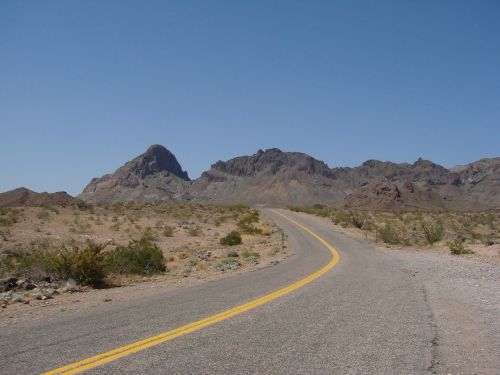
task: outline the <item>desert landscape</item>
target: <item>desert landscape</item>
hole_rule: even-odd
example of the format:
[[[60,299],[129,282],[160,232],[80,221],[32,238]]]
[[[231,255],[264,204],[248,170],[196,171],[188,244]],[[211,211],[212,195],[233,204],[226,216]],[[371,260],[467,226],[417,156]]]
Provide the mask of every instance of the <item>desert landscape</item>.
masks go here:
[[[265,375],[500,375],[500,47],[500,1],[177,1],[44,1],[0,1],[0,375],[148,374]]]
[[[237,271],[275,265],[287,256],[283,232],[271,222],[260,216],[258,211],[245,206],[224,206],[189,204],[140,204],[128,203],[96,206],[77,204],[62,206],[28,207],[4,207],[0,209],[1,234],[2,238],[0,271],[2,280],[2,305],[5,309],[11,303],[31,304],[60,296],[66,292],[87,291],[89,287],[100,288],[110,288],[154,280],[158,283],[161,274],[165,285],[186,278],[210,278]]]
[[[485,160],[450,170],[420,159],[414,165],[369,161],[358,168],[330,168],[324,163],[302,153],[288,153],[273,149],[215,164],[197,180],[191,181],[172,153],[162,146],[154,144],[145,152],[108,175],[93,179],[77,198],[64,193],[37,193],[23,187],[0,195],[0,277],[2,308],[15,304],[37,306],[37,302],[92,288],[116,288],[164,279],[167,285],[183,279],[211,279],[225,274],[275,265],[290,255],[283,231],[260,213],[259,208],[268,205],[319,216],[352,235],[391,247],[416,249],[476,257],[497,263],[500,258],[500,223],[498,182],[500,178],[500,158]],[[252,205],[234,204],[241,201]]]

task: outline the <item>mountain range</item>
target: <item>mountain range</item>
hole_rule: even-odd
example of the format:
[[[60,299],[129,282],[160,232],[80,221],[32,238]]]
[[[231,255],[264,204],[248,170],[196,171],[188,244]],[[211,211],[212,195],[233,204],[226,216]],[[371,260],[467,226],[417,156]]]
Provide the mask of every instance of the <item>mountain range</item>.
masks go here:
[[[485,159],[449,169],[421,158],[411,164],[369,160],[355,168],[331,168],[325,163],[303,153],[295,152],[284,152],[276,148],[258,151],[254,154],[216,162],[197,179],[191,180],[174,155],[162,145],[152,145],[143,153],[111,173],[91,180],[78,197],[74,198],[64,192],[52,193],[36,193],[24,187],[0,194],[0,206],[39,205],[92,203],[145,202],[191,202],[221,204],[238,204],[274,206],[297,206],[328,205],[356,209],[437,209],[470,210],[500,209],[500,157]]]
[[[153,145],[143,154],[126,163],[114,172],[92,180],[77,198],[89,203],[144,202],[188,202],[277,206],[295,205],[308,206],[316,204],[340,206],[350,208],[383,209],[448,209],[471,210],[500,208],[500,158],[483,159],[466,165],[448,169],[427,160],[419,159],[414,163],[398,163],[370,160],[355,168],[331,168],[326,164],[306,154],[297,152],[284,152],[275,148],[257,151],[254,155],[237,157],[227,161],[219,161],[214,164],[197,179],[191,181],[173,154],[161,145]]]

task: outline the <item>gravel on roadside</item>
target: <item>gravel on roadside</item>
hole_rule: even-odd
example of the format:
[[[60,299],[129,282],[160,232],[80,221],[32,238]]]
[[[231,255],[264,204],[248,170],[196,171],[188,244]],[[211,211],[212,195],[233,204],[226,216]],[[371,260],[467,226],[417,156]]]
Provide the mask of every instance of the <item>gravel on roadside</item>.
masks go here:
[[[400,259],[409,273],[413,273],[417,281],[422,283],[433,314],[434,329],[433,352],[433,362],[429,372],[439,374],[498,374],[500,370],[500,303],[500,266],[497,259],[489,259],[470,256],[456,256],[433,250],[419,250],[378,248],[382,251]]]

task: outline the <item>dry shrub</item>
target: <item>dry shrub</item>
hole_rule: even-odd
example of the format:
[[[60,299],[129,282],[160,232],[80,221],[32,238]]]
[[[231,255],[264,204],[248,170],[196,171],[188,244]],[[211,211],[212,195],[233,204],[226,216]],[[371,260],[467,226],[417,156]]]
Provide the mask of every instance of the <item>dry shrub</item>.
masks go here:
[[[148,237],[144,236],[138,240],[131,240],[127,246],[119,246],[106,254],[104,261],[105,267],[107,271],[116,274],[133,274],[148,275],[166,271],[164,255],[157,245],[152,242]]]
[[[232,231],[224,237],[220,239],[220,243],[223,245],[230,246],[238,245],[242,243],[242,239],[240,233],[237,231]]]
[[[272,227],[268,225],[263,225],[258,228],[260,231],[260,233],[264,235],[269,236],[272,234]]]
[[[84,247],[75,246],[69,247],[63,245],[59,247],[53,248],[43,245],[43,249],[35,249],[30,252],[17,255],[15,271],[20,274],[35,279],[39,279],[45,277],[49,277],[66,280],[72,278],[80,285],[98,286],[102,284],[105,274],[103,261],[104,257],[103,251],[107,244],[98,244],[89,240]]]
[[[459,239],[456,239],[447,243],[450,250],[450,253],[454,255],[469,254],[475,253],[471,250],[466,248],[463,241]]]

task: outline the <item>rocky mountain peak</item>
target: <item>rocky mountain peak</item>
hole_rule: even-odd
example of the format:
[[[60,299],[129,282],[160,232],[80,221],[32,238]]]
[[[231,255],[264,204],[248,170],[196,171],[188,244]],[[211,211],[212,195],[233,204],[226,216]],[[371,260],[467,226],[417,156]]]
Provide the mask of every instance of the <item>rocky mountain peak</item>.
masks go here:
[[[89,203],[97,203],[106,202],[110,203],[134,201],[138,202],[155,201],[155,202],[188,200],[188,192],[190,181],[187,172],[183,171],[175,156],[163,146],[155,144],[151,146],[141,155],[126,163],[111,174],[107,174],[101,177],[92,179],[79,196],[83,200]]]
[[[420,157],[414,162],[413,167],[420,168],[440,168],[442,167],[436,164],[431,161],[423,159],[423,158]]]
[[[267,175],[275,175],[281,172],[285,172],[298,171],[313,175],[318,174],[331,176],[332,172],[326,164],[313,158],[307,154],[296,152],[284,152],[277,148],[272,148],[265,150],[258,150],[254,155],[238,157],[227,161],[219,161],[212,166],[213,170],[229,174],[235,176],[254,176],[258,174]]]
[[[156,144],[149,147],[145,153],[137,157],[130,162],[130,171],[142,178],[164,171],[169,172],[184,180],[188,181],[190,180],[186,171],[183,171],[175,156],[167,149],[161,145]]]

